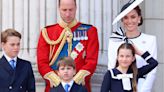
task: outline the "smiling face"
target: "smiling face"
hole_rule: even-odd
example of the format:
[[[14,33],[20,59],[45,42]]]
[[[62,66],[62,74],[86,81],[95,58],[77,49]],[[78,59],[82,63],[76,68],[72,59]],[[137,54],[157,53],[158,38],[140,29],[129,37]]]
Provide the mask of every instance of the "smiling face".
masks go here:
[[[77,3],[73,0],[60,0],[59,10],[60,14],[60,15],[64,22],[69,23],[70,23],[75,19],[76,9],[76,4],[74,3]]]
[[[132,50],[124,48],[121,48],[119,51],[118,56],[117,54],[118,66],[122,68],[127,68],[128,70],[129,67],[135,59],[135,56],[133,56],[132,51]]]
[[[124,26],[127,31],[137,31],[138,29],[138,25],[141,21],[141,15],[140,17],[135,9],[132,10],[132,11],[128,13],[125,17],[123,17],[122,21]]]
[[[2,47],[6,55],[10,57],[11,58],[13,58],[17,56],[19,52],[20,48],[20,38],[16,36],[8,36],[6,42],[2,42]]]
[[[74,68],[71,66],[65,65],[67,66],[60,66],[58,70],[58,74],[63,81],[65,82],[69,82],[73,79],[73,75],[74,76],[76,72]]]

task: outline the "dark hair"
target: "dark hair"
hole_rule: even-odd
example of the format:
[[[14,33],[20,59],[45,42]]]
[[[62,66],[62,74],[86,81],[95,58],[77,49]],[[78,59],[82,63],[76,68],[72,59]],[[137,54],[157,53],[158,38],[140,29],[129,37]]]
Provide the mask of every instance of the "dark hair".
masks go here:
[[[1,32],[1,42],[7,43],[5,42],[7,42],[7,38],[10,36],[15,36],[20,38],[21,40],[21,34],[14,29],[6,29],[5,31]]]
[[[68,57],[64,57],[60,59],[59,60],[57,63],[57,70],[59,70],[59,67],[62,66],[70,66],[74,68],[75,69],[76,68],[75,65],[74,61],[69,55]]]
[[[60,8],[60,4],[61,0],[59,0],[58,5]],[[76,0],[74,0],[75,4],[76,7]]]
[[[143,20],[140,7],[138,6],[137,6],[132,10],[135,10],[140,17],[141,15],[141,19],[139,24],[137,25],[139,26],[143,24]],[[126,4],[121,8],[121,13],[123,11],[130,6],[133,2],[130,2]]]
[[[129,67],[129,69],[131,69],[133,73],[132,83],[133,91],[133,92],[137,92],[137,78],[138,70],[136,64],[136,58]],[[132,44],[128,43],[124,43],[120,45],[117,51],[117,56],[118,56],[120,49],[127,49],[131,50],[133,56],[135,56],[135,50]],[[119,63],[118,65],[118,61],[117,59],[116,66],[114,67],[118,67]]]

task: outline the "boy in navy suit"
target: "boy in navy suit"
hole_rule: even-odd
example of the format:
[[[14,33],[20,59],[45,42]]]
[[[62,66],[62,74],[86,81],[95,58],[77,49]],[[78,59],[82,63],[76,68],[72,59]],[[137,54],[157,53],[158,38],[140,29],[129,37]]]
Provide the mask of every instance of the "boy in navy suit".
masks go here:
[[[85,86],[80,85],[75,83],[73,80],[73,78],[76,73],[76,71],[74,61],[71,57],[67,56],[69,57],[64,57],[59,60],[57,64],[58,70],[57,68],[57,73],[61,80],[61,83],[56,87],[51,88],[50,91],[51,92],[87,92],[87,88],[86,90]]]
[[[18,54],[20,50],[20,46],[21,34],[15,30],[13,29],[8,29],[2,32],[1,33],[1,43],[3,54],[3,55],[0,59],[0,92],[35,92],[35,81],[33,71],[31,65],[32,64],[28,61],[18,58]]]

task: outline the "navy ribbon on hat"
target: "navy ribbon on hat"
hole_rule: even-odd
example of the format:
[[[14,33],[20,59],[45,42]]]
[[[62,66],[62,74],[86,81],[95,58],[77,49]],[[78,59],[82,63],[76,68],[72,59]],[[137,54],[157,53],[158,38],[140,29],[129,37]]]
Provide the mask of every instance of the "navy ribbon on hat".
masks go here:
[[[120,13],[130,6],[135,0],[130,0],[129,2],[124,5],[121,9]]]
[[[130,0],[128,3],[123,6],[119,15],[117,15],[117,16],[113,21],[112,25],[113,25],[119,21],[121,19],[132,10],[138,5],[142,2],[144,1],[142,0]]]

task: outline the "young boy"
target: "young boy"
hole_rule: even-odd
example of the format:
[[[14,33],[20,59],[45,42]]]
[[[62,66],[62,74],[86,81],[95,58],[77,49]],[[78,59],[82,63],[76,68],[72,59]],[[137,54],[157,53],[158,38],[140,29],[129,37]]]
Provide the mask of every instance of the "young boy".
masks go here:
[[[69,57],[64,57],[59,60],[57,64],[58,70],[57,68],[57,73],[61,80],[61,83],[56,87],[51,88],[50,91],[51,92],[87,92],[87,90],[84,86],[76,84],[73,80],[73,78],[76,73],[75,65],[73,60],[72,58],[68,56]]]
[[[1,43],[3,54],[3,55],[0,59],[0,92],[35,92],[35,81],[33,71],[30,62],[22,59],[18,58],[18,54],[20,50],[20,46],[21,34],[15,30],[13,29],[8,29],[2,32],[1,33]]]

